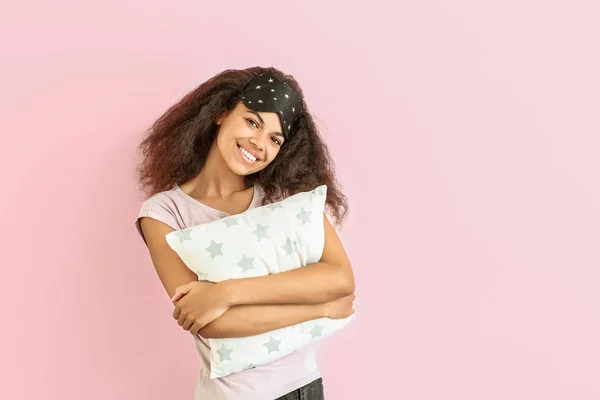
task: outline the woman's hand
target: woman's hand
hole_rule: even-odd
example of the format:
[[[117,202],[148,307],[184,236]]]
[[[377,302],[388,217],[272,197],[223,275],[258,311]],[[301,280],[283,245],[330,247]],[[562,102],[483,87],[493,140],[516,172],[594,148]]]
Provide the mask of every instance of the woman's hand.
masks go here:
[[[171,300],[175,305],[173,316],[185,330],[189,330],[192,335],[197,335],[200,330],[205,326],[222,315],[232,305],[222,285],[208,282],[194,281],[177,287],[175,291],[175,294]]]
[[[340,319],[348,317],[354,313],[353,302],[355,298],[355,294],[353,294],[328,302],[323,304],[324,310],[324,315],[329,318],[334,319]]]

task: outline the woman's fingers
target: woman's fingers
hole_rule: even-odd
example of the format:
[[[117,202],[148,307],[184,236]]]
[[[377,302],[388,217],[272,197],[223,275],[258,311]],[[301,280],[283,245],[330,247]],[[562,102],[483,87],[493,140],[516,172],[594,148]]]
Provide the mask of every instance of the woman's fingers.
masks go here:
[[[186,285],[182,285],[177,287],[173,296],[171,299],[172,302],[175,302],[182,298],[185,294],[189,293],[191,289],[191,285],[187,284]]]
[[[187,319],[187,315],[183,313],[181,313],[177,319],[179,325],[182,326],[184,326],[183,325]]]
[[[172,302],[176,302],[182,298],[183,296],[183,294],[177,291],[176,291],[174,295],[171,299]]]
[[[196,329],[196,333],[193,334],[195,334],[207,324],[201,319],[195,319],[190,317],[183,313],[180,313],[179,317],[177,319],[178,324],[185,330],[191,330],[192,328]]]
[[[188,330],[191,328],[194,323],[194,321],[190,319],[186,319],[182,325],[182,328],[187,331]]]
[[[197,321],[196,321],[189,330],[192,335],[197,335],[199,332],[204,326]]]

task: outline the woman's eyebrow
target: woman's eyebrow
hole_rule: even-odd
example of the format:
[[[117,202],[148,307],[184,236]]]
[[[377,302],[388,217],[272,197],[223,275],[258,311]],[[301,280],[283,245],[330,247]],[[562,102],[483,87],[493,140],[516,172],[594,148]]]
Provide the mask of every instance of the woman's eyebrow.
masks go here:
[[[256,111],[252,110],[248,110],[248,112],[252,113],[257,116],[257,117],[262,124],[264,124],[264,120],[261,117]],[[284,136],[281,132],[275,132],[276,135],[281,137],[285,137]]]
[[[261,117],[257,112],[252,110],[248,110],[248,112],[250,112],[256,115],[259,120],[262,124],[264,124],[264,120]]]

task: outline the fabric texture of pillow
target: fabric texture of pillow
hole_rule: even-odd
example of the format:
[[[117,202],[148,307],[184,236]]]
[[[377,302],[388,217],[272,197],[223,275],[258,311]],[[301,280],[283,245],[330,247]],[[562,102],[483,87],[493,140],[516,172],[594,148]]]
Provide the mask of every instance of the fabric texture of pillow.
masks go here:
[[[260,276],[282,272],[305,266],[320,261],[324,247],[324,211],[327,188],[325,184],[311,191],[298,193],[278,202],[250,209],[241,214],[233,215],[208,223],[194,226],[167,234],[166,239],[169,245],[180,257],[190,270],[196,273],[200,280],[215,282],[231,279]],[[208,339],[211,352],[210,379],[218,378],[276,360],[312,342],[317,341],[345,327],[355,317],[352,315],[343,319],[320,318],[257,335],[242,338]]]

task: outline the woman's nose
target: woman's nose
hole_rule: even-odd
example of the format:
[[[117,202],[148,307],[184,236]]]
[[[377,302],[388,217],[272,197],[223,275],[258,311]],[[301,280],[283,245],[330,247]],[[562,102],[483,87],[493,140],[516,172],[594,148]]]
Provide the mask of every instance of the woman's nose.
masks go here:
[[[262,150],[262,148],[256,143],[254,143],[258,140],[254,139],[249,139],[250,142],[253,146],[255,148],[258,150]]]

